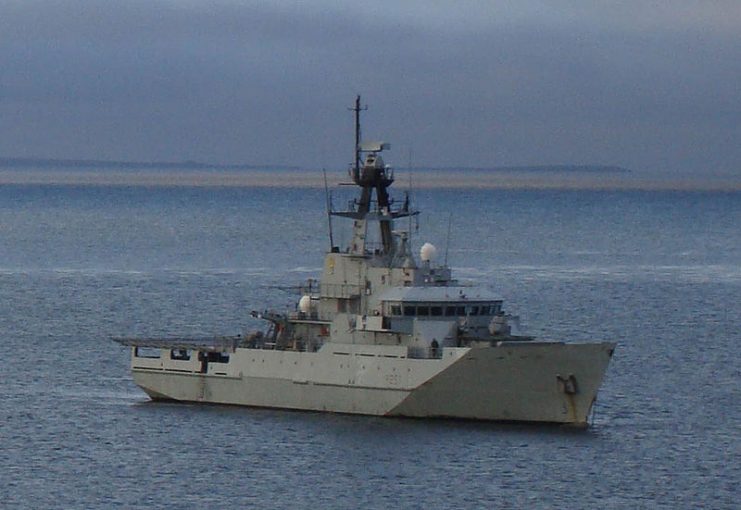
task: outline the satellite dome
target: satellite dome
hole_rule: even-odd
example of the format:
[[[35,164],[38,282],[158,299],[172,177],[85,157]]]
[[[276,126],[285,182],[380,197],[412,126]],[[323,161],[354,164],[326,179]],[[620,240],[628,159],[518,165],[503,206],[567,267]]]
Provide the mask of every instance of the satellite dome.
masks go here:
[[[311,309],[311,299],[309,295],[303,295],[300,299],[298,305],[300,313],[301,312],[305,313],[309,313]]]
[[[435,258],[437,252],[437,248],[432,244],[426,241],[420,250],[420,257],[423,262],[428,262]]]

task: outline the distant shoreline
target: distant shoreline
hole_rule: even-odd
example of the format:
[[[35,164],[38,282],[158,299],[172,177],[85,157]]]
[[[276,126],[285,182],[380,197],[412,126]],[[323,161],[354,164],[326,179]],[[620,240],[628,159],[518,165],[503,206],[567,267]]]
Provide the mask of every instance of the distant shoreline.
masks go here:
[[[525,173],[585,173],[624,174],[631,173],[631,170],[623,167],[608,165],[568,165],[561,164],[557,165],[533,165],[511,166],[479,167],[423,167],[418,169],[423,170],[461,172],[510,172],[514,173],[518,172]]]
[[[298,170],[300,167],[269,164],[265,165],[243,164],[218,164],[194,161],[170,162],[113,161],[109,160],[36,158],[16,158],[0,157],[0,169],[5,168],[62,168],[67,169],[72,168],[81,169],[85,168],[106,169],[132,169],[136,170],[143,169],[183,169],[206,170],[268,170],[275,169]]]
[[[106,160],[36,158],[11,158],[5,157],[0,159],[0,169],[15,168],[38,169],[92,169],[141,170],[227,170],[235,171],[242,170],[267,170],[297,171],[306,170],[298,166],[270,164],[224,164],[193,161],[171,162],[112,161]],[[629,169],[612,165],[583,165],[556,164],[552,165],[536,165],[477,167],[413,167],[412,171],[479,172],[512,172],[535,173],[573,172],[580,173],[631,173]]]
[[[741,176],[698,176],[608,172],[604,173],[565,171],[540,172],[504,171],[484,172],[480,171],[406,170],[396,170],[396,189],[407,190],[411,181],[413,189],[439,189],[462,190],[490,189],[529,190],[633,190],[698,191],[716,191],[741,192]],[[139,168],[113,169],[77,168],[8,168],[0,166],[0,185],[131,187],[204,187],[324,189],[323,172],[318,169],[294,170],[247,169],[236,170]],[[350,183],[346,171],[327,171],[328,185],[333,186]]]

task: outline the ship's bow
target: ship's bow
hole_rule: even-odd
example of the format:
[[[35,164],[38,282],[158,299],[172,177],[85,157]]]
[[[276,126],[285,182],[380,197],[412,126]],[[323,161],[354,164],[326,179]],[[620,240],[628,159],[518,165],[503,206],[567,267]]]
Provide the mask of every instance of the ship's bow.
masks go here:
[[[537,342],[511,342],[488,347],[472,348],[456,362],[412,391],[389,415],[421,417],[447,417],[488,420],[564,423],[585,426],[615,347],[613,342],[576,344]]]

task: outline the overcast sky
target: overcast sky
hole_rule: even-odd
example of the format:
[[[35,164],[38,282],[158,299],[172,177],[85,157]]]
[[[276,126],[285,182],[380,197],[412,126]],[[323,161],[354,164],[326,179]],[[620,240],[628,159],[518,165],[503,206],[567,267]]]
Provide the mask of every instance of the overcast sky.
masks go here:
[[[364,118],[365,138],[387,140],[393,147],[386,160],[405,167],[411,156],[414,166],[489,166],[575,163],[620,165],[639,171],[741,173],[741,0],[592,1],[496,1],[376,0],[369,2],[326,0],[299,1],[175,0],[0,0],[0,156],[161,161],[193,160],[226,163],[270,163],[342,169],[352,158],[352,116],[347,110],[358,93],[370,108]]]

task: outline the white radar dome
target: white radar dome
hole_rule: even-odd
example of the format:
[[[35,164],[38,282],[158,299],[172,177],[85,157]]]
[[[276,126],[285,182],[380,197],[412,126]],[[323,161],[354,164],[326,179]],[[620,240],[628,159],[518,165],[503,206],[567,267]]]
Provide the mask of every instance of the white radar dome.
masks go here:
[[[432,244],[426,241],[420,250],[420,257],[422,261],[426,262],[430,261],[435,258],[437,252],[437,248]]]
[[[309,313],[311,309],[311,299],[309,295],[303,295],[300,299],[298,305],[299,311],[305,313]]]

